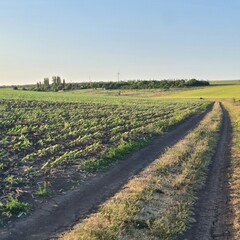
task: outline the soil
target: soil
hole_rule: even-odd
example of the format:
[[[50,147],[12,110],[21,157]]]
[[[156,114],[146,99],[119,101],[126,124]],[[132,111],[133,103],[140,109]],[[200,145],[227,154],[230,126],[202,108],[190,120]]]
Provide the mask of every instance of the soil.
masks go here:
[[[220,134],[220,138],[217,147],[217,149],[213,157],[212,162],[208,170],[206,182],[204,186],[200,191],[198,195],[198,199],[195,205],[194,216],[196,222],[192,225],[190,229],[186,231],[180,239],[183,240],[227,240],[232,239],[231,232],[231,211],[229,201],[229,176],[228,176],[230,165],[230,153],[231,133],[231,129],[230,118],[228,113],[222,105],[221,105],[223,112],[223,121]]]
[[[107,171],[99,173],[91,177],[74,190],[66,192],[65,194],[55,197],[44,203],[29,216],[24,219],[20,219],[16,221],[9,222],[5,227],[0,228],[0,239],[5,240],[38,240],[53,239],[58,234],[71,228],[76,222],[85,217],[90,213],[97,209],[98,206],[109,198],[115,193],[131,178],[138,173],[145,167],[161,155],[167,147],[170,147],[182,138],[197,125],[212,108],[208,108],[208,110],[201,114],[188,119],[174,129],[164,135],[155,139],[152,144],[133,154],[127,159],[118,163],[114,166],[111,166]]]

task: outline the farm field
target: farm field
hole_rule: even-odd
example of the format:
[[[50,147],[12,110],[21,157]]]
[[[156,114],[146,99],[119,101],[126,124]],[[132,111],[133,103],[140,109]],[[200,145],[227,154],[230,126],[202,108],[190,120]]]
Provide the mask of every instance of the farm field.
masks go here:
[[[0,0],[0,24],[1,28],[0,49],[0,240],[240,240],[240,46],[240,1],[114,1],[20,0]]]
[[[70,102],[93,103],[107,103],[111,102],[113,104],[121,104],[123,101],[125,105],[126,104],[128,103],[128,97],[120,98],[119,99],[118,92],[115,92],[115,94],[111,94],[110,96],[106,94],[102,94],[102,91],[93,91],[85,90],[66,92],[38,92],[30,91],[16,90],[18,91],[8,88],[0,88],[0,93],[1,99],[9,99],[14,100],[12,99],[23,100],[30,100],[54,102]],[[139,97],[135,98],[135,99],[131,97],[131,103],[132,103],[139,100]],[[143,98],[141,103],[145,102],[148,102],[148,100]]]
[[[171,94],[177,90],[170,90],[172,91],[158,89],[138,90],[125,90],[120,91],[122,95],[119,95],[119,90],[111,90],[95,89],[77,90],[66,92],[43,92],[18,90],[14,90],[10,88],[0,88],[0,95],[2,100],[6,99],[26,100],[30,100],[54,102],[70,102],[93,103],[101,103],[103,104],[111,102],[111,104],[127,104],[138,103],[140,100],[141,104],[151,102],[151,103],[155,100],[148,97],[163,96],[167,94]],[[181,91],[181,89],[180,89],[176,91]]]
[[[75,186],[93,173],[102,169],[110,164],[123,158],[129,153],[150,143],[151,139],[172,127],[188,117],[204,110],[211,103],[198,101],[189,103],[185,102],[174,102],[150,100],[139,99],[137,104],[135,99],[124,99],[127,104],[122,104],[117,98],[113,105],[111,99],[102,103],[103,99],[99,96],[99,104],[95,103],[98,99],[97,95],[91,102],[87,102],[88,96],[80,96],[77,103],[77,98],[73,97],[76,102],[67,102],[68,95],[62,103],[56,94],[49,93],[51,101],[21,100],[6,100],[7,93],[0,102],[0,120],[1,132],[0,136],[1,152],[1,165],[0,174],[2,179],[1,183],[1,205],[0,210],[2,224],[9,218],[24,215],[35,205],[36,200],[59,193],[63,192]],[[36,100],[41,95],[36,94]],[[26,94],[25,99],[31,97]],[[15,94],[14,98],[20,97]]]
[[[4,239],[23,239],[40,234],[41,238],[35,239],[47,239],[51,236],[62,239],[138,239],[193,239],[196,234],[204,239],[210,239],[208,233],[230,237],[221,231],[230,232],[221,220],[215,224],[214,230],[200,228],[206,225],[210,226],[215,217],[215,207],[211,205],[216,199],[217,209],[233,209],[234,215],[229,217],[225,211],[217,212],[220,219],[234,218],[234,230],[230,233],[239,237],[238,184],[237,138],[235,136],[234,161],[231,167],[231,189],[222,191],[226,188],[227,171],[222,172],[218,169],[228,169],[227,148],[230,136],[228,116],[224,106],[230,111],[232,121],[238,122],[238,99],[226,100],[223,105],[216,102],[213,109],[210,108],[213,99],[222,94],[215,90],[215,95],[209,100],[194,99],[193,91],[205,91],[206,96],[216,87],[210,87],[197,90],[185,90],[176,94],[186,94],[193,99],[184,98],[162,98],[157,95],[160,91],[134,91],[129,94],[118,95],[118,91],[88,90],[56,93],[21,91],[15,91],[11,89],[0,89],[0,125],[1,163],[0,174],[2,179],[0,183],[1,199],[0,211],[1,219],[0,233]],[[206,182],[206,195],[197,196]],[[66,226],[71,226],[76,223],[72,231],[65,232]],[[225,87],[225,95],[232,93],[232,88]],[[231,205],[227,199],[229,194],[232,194]],[[95,214],[90,214],[93,208],[98,209]],[[206,220],[206,210],[210,214]],[[238,132],[237,124],[233,131]],[[194,207],[197,203],[199,211]],[[220,157],[214,157],[217,153]],[[51,211],[51,215],[45,214]],[[198,196],[200,200],[196,202]]]
[[[205,172],[209,165],[218,141],[222,118],[222,111],[217,103],[214,108],[201,122],[199,126],[183,139],[174,146],[166,151],[160,158],[156,160],[137,176],[128,182],[126,186],[114,196],[100,207],[98,211],[85,220],[75,226],[73,230],[58,238],[65,240],[82,239],[86,240],[95,239],[174,239],[186,230],[188,224],[192,221],[191,210],[197,191],[203,184],[206,179]]]
[[[152,102],[154,101],[153,97],[163,97],[177,92],[181,92],[185,89],[146,89],[120,90],[122,91],[116,90],[92,89],[75,90],[71,91],[63,92],[42,92],[34,91],[14,90],[10,88],[0,88],[0,93],[1,99],[7,99],[30,100],[54,102],[75,102],[90,103],[88,102],[95,103],[101,103],[105,104],[111,101],[112,104],[128,104],[129,101],[131,105],[133,102],[137,103],[140,99],[141,103],[148,102]],[[164,100],[167,101],[167,99]],[[173,101],[173,99],[170,100]]]
[[[162,97],[165,98],[169,98],[173,99],[180,98],[186,99],[187,98],[198,98],[198,100],[201,96],[202,98],[215,99],[232,99],[234,98],[239,99],[240,97],[240,85],[228,85],[224,86],[213,86],[196,89],[191,90],[191,89],[180,91],[176,93],[170,94]]]
[[[210,83],[210,85],[240,85],[240,80],[213,80],[209,81]]]
[[[59,236],[59,239],[67,240],[80,239],[196,239],[220,239],[239,239],[239,143],[238,131],[239,125],[239,104],[227,100],[224,104],[230,112],[234,129],[231,164],[227,146],[229,146],[231,130],[228,113],[223,106],[216,103],[214,108],[201,122],[197,128],[157,159],[138,175],[127,183],[117,194],[100,206],[97,212],[92,214],[75,225],[73,229]],[[230,190],[228,179],[230,173]],[[196,204],[196,196],[200,197]],[[226,170],[231,166],[231,171]]]

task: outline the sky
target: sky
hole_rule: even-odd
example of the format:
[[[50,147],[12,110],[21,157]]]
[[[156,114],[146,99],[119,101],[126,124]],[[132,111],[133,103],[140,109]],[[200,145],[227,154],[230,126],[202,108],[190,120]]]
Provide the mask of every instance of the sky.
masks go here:
[[[191,78],[204,79],[240,79],[240,0],[119,0],[0,0],[0,85],[36,83],[46,77],[59,76],[66,79],[66,82],[97,81],[115,81],[119,71],[121,80],[136,79],[187,79]]]

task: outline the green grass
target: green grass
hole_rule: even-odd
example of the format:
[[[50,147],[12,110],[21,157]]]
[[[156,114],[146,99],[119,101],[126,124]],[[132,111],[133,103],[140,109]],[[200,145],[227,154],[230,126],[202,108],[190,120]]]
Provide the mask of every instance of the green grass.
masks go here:
[[[129,155],[131,153],[137,150],[142,148],[150,143],[152,139],[153,138],[149,136],[138,140],[124,143],[121,144],[116,147],[109,148],[108,153],[104,156],[103,156],[98,159],[91,159],[83,162],[83,169],[86,171],[91,172],[95,172],[102,169],[110,164],[123,159]]]
[[[48,182],[44,181],[43,186],[39,186],[37,191],[35,193],[36,196],[43,196],[41,197],[49,195],[50,192],[49,191],[47,187],[47,183]]]
[[[226,86],[228,85],[224,86],[216,86],[206,87],[198,89],[196,89],[190,90],[192,89],[184,90],[184,91],[168,95],[169,96],[165,96],[162,98],[198,98],[198,100],[201,96],[203,98],[216,99],[222,99],[222,98],[226,99],[226,98],[230,99],[234,98],[239,99],[240,97],[240,85],[232,85]]]
[[[162,93],[166,94],[170,94],[160,90],[149,90],[121,91],[121,95],[118,95],[119,91],[113,90],[94,89],[86,90],[80,90],[65,92],[39,92],[31,91],[15,90],[8,88],[0,88],[0,100],[22,100],[56,102],[63,102],[86,103],[102,104],[127,105],[137,104],[140,105],[147,105],[150,103],[157,103],[165,101],[170,101],[166,99],[156,98],[156,96],[163,96]],[[174,91],[170,91],[171,94]]]
[[[118,95],[119,91],[117,90],[89,89],[85,90],[78,90],[66,92],[41,92],[31,91],[15,90],[8,88],[0,88],[0,100],[13,100],[34,101],[57,102],[88,103],[101,104],[128,105],[136,104],[141,106],[145,105],[145,106],[153,103],[168,102],[174,103],[174,101],[178,102],[178,100],[171,99],[165,98],[160,98],[166,96],[166,97],[170,96],[174,93],[184,91],[181,89],[174,89],[170,91],[164,91],[160,89],[131,90],[121,91],[121,95]],[[0,109],[0,111],[5,109]],[[184,99],[181,101],[185,101]]]
[[[111,101],[113,103],[120,103],[122,98],[119,97],[121,96],[115,96],[113,95],[109,96],[101,94],[98,94],[97,90],[93,95],[93,93],[85,90],[81,91],[61,92],[38,92],[30,91],[16,90],[3,88],[1,89],[0,90],[0,99],[6,99],[27,100],[47,101],[50,102],[67,102],[98,103],[103,103]],[[125,100],[126,99],[128,97],[124,97]]]
[[[9,196],[7,201],[5,205],[0,205],[0,213],[4,216],[9,216],[7,217],[14,215],[16,216],[23,213],[26,214],[30,211],[31,207],[32,206],[28,203],[20,202],[18,199],[11,196]]]

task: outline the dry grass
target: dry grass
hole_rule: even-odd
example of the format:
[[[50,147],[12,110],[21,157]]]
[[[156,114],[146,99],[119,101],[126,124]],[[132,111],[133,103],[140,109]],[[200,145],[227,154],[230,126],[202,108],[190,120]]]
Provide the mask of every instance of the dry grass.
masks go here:
[[[196,199],[197,190],[204,184],[205,178],[205,173],[211,159],[218,139],[222,113],[218,104],[215,104],[213,111],[209,113],[196,129],[189,134],[174,146],[166,151],[163,155],[143,171],[137,176],[128,182],[119,192],[100,207],[97,213],[93,214],[75,226],[73,230],[64,234],[60,239],[67,240],[91,240],[97,240],[102,239],[107,240],[122,239],[120,240],[137,239],[149,240],[158,239],[174,239],[185,230],[187,225],[194,220],[192,214],[193,205]]]
[[[236,240],[240,239],[240,104],[238,103],[234,103],[226,102],[225,104],[229,111],[231,116],[233,129],[233,135],[231,151],[231,165],[230,180],[231,202],[230,200],[232,211],[233,209],[233,217],[234,239]]]

